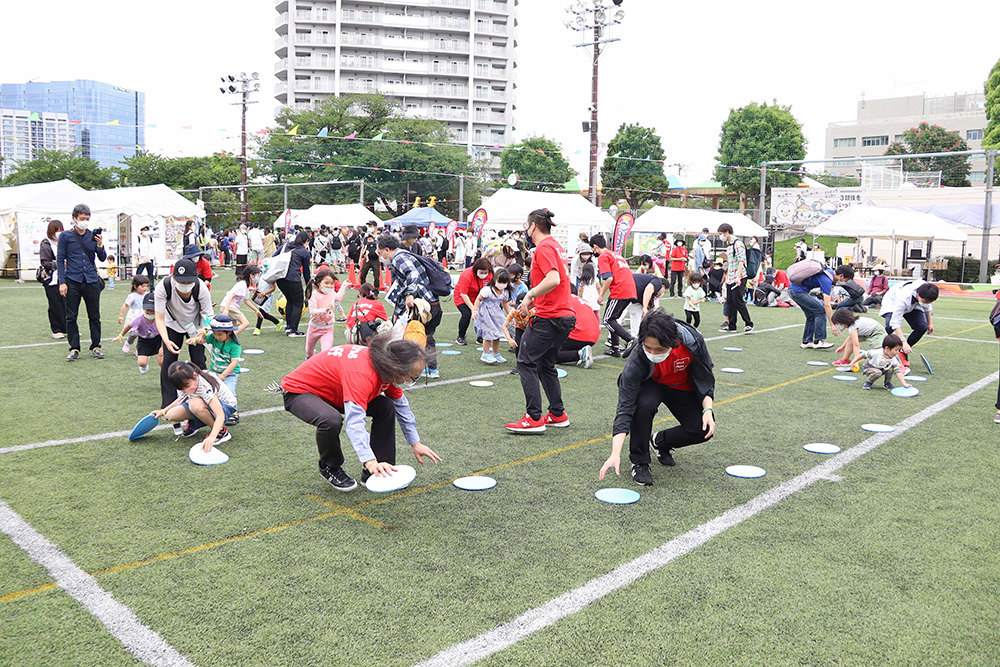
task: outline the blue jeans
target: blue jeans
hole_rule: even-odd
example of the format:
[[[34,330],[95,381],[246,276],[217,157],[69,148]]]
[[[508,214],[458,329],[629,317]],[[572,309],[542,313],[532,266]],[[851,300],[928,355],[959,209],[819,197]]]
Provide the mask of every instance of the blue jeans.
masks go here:
[[[917,308],[903,315],[903,319],[910,325],[912,330],[906,341],[911,347],[917,343],[927,331],[927,321],[925,312],[922,309]],[[889,334],[894,334],[894,330],[890,328],[891,314],[887,314],[883,316],[886,324],[886,332]]]
[[[223,382],[230,390],[235,396],[236,393],[236,387],[238,378],[238,374],[234,373],[231,373],[224,378],[223,377]]]
[[[207,425],[196,416],[195,416],[186,402],[182,403],[189,415],[188,426],[193,429],[198,429]],[[223,409],[225,420],[229,420],[237,411],[236,407],[227,404],[220,401]],[[215,418],[215,416],[209,405],[209,411]]]
[[[823,301],[805,292],[790,291],[791,298],[799,305],[806,318],[802,342],[807,343],[826,340],[826,315]]]

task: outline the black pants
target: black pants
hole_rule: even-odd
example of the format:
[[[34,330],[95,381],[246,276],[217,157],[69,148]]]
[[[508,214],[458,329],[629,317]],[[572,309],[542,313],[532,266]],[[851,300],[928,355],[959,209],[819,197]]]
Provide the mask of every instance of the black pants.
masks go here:
[[[237,254],[236,257],[236,266],[237,276],[241,276],[246,265],[247,265],[248,255],[245,254],[241,255]]]
[[[726,302],[728,306],[728,327],[732,330],[736,329],[737,312],[739,314],[746,326],[753,326],[744,297],[748,278],[744,278],[737,284],[728,284],[728,289]]]
[[[424,324],[426,337],[427,367],[432,370],[438,367],[436,351],[436,342],[434,334],[441,322],[443,313],[439,302],[431,303],[431,318]]]
[[[619,319],[629,305],[637,301],[633,299],[609,299],[606,306],[603,322],[609,330],[612,346],[617,347],[619,344],[619,339],[623,339],[627,342],[632,341],[632,335],[620,324]]]
[[[368,282],[366,278],[370,271],[374,273],[374,279],[371,284],[373,285],[376,290],[380,290],[380,265],[378,260],[367,260],[362,264],[359,279],[361,284]]]
[[[316,427],[316,441],[321,464],[329,468],[341,467],[345,461],[339,438],[344,419],[343,409],[333,405],[317,395],[309,393],[299,394],[287,392],[284,396],[284,405],[286,410],[305,422]],[[370,446],[378,462],[386,462],[394,465],[396,461],[395,442],[395,406],[391,399],[384,395],[380,395],[369,402],[366,413],[372,420],[370,435]]]
[[[280,325],[280,320],[259,308],[258,309],[259,314],[256,325],[256,329],[260,329],[262,326],[265,319],[270,322],[276,325]]]
[[[50,285],[46,284],[44,287],[48,304],[48,316],[51,332],[65,334],[66,330],[65,297],[61,296],[59,292],[59,285]]]
[[[685,319],[686,323],[691,324],[697,329],[700,325],[700,312],[694,311],[685,310]]]
[[[657,433],[657,444],[661,452],[707,441],[706,432],[702,424],[702,410],[701,401],[695,393],[671,388],[652,380],[647,380],[640,385],[636,407],[631,426],[629,450],[631,464],[649,464],[651,460],[649,448],[649,440],[652,433],[652,425],[660,405],[665,405],[676,419],[679,425]]]
[[[455,303],[461,315],[458,326],[458,337],[463,339],[466,338],[467,332],[472,319],[471,310],[472,309],[463,303]]]
[[[580,361],[580,357],[579,352],[585,347],[595,345],[596,341],[593,342],[579,341],[567,338],[561,347],[558,355],[558,359],[557,363],[562,364],[574,364]]]
[[[288,326],[288,330],[293,332],[298,331],[304,303],[304,290],[301,279],[296,276],[296,279],[278,279],[275,283],[277,287],[286,298],[285,313],[285,319]]]
[[[163,354],[163,361],[160,374],[161,396],[161,408],[165,408],[177,398],[177,389],[169,382],[168,372],[170,365],[179,360],[179,355],[173,353],[164,342],[162,346]],[[204,345],[195,345],[189,346],[185,345],[186,334],[182,332],[177,332],[167,327],[169,339],[183,351],[186,347],[189,351],[190,361],[201,369],[206,369],[206,351]]]
[[[862,305],[867,307],[872,306],[880,306],[882,301],[882,295],[871,295],[865,299],[862,303]]]
[[[576,324],[576,317],[565,317],[549,319],[534,317],[531,326],[526,329],[518,346],[517,365],[526,402],[526,413],[536,420],[541,419],[541,392],[539,388],[539,380],[549,402],[549,412],[558,417],[564,413],[560,384],[555,366],[557,362],[560,350]]]
[[[141,274],[145,271],[149,278],[152,284],[154,280],[153,265],[152,261],[148,262],[140,264],[138,264],[135,275],[137,276]]]
[[[669,287],[670,295],[674,297],[674,287],[676,283],[676,296],[683,296],[685,270],[679,271],[670,271],[670,283]]]
[[[101,291],[99,282],[83,283],[67,279],[67,294],[65,298],[65,328],[68,338],[70,350],[80,350],[80,336],[79,327],[77,322],[81,299],[86,304],[91,340],[90,350],[101,347],[100,295]]]

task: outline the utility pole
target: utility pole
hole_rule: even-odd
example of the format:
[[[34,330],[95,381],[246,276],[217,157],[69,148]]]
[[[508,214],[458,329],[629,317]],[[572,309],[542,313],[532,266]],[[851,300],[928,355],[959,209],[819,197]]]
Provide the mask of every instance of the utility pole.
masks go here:
[[[250,94],[260,90],[259,75],[254,71],[248,79],[246,72],[241,72],[238,78],[232,75],[221,77],[222,85],[219,90],[224,94],[241,94],[241,101],[232,104],[241,106],[241,185],[240,189],[241,223],[245,224],[248,219],[249,210],[248,201],[246,143],[247,134],[246,125],[247,105],[257,102],[249,100]],[[238,88],[236,84],[240,84]]]

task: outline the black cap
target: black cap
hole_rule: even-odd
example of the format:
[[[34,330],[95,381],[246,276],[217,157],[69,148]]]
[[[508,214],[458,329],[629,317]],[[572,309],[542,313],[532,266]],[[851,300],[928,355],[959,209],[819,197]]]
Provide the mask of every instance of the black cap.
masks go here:
[[[191,259],[181,259],[174,264],[173,278],[176,282],[183,283],[194,283],[198,280],[196,265]]]
[[[401,240],[407,240],[419,237],[419,231],[415,225],[408,225],[403,228],[401,236]]]
[[[143,310],[155,310],[155,297],[153,292],[149,292],[144,295],[143,300]]]

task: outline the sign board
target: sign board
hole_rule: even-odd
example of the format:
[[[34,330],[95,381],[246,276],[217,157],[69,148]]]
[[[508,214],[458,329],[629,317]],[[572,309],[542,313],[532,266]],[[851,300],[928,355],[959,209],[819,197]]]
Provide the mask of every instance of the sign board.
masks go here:
[[[794,227],[811,227],[821,224],[835,214],[853,206],[869,202],[868,190],[855,186],[854,188],[774,188],[771,192],[771,204],[769,225],[781,228]]]

